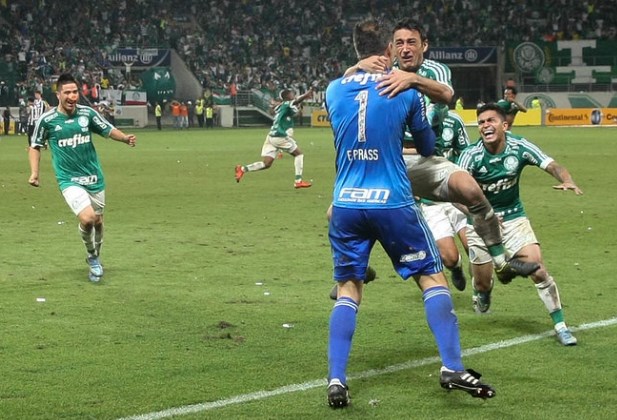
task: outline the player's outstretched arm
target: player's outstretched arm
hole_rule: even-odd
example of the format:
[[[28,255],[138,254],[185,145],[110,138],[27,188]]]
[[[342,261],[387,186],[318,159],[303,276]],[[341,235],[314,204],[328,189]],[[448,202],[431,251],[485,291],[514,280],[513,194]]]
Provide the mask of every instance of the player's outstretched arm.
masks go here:
[[[446,84],[418,75],[417,73],[396,70],[385,75],[377,87],[380,91],[380,95],[388,95],[389,98],[396,96],[399,92],[413,88],[430,98],[433,103],[448,104],[452,101],[454,94],[454,90]]]
[[[120,129],[114,128],[110,133],[109,137],[113,139],[114,140],[119,141],[125,143],[131,147],[133,147],[136,145],[136,141],[137,139],[135,135],[131,134],[127,134],[123,133]]]
[[[308,91],[301,95],[295,98],[293,102],[294,105],[298,104],[302,102],[306,99],[312,96],[313,92],[313,87],[311,86],[308,90]]]
[[[29,161],[31,172],[30,176],[28,181],[31,186],[38,187],[39,185],[39,173],[40,157],[41,153],[39,148],[30,147],[28,151],[29,157]]]
[[[344,77],[347,77],[358,72],[360,70],[366,71],[368,73],[387,73],[390,61],[387,56],[371,56],[361,60],[353,66],[347,69],[344,74]]]
[[[544,169],[562,184],[553,186],[553,188],[565,191],[569,190],[573,190],[576,195],[582,195],[583,193],[581,189],[576,185],[571,176],[568,170],[564,167],[560,165],[555,161],[553,161]]]
[[[517,101],[516,100],[512,100],[512,101],[516,106],[520,112],[526,113],[529,110],[526,107]]]

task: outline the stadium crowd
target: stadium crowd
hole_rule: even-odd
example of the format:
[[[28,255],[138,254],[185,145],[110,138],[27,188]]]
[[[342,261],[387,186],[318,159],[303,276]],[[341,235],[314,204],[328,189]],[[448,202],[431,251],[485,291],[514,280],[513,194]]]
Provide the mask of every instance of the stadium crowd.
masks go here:
[[[16,72],[14,96],[23,97],[22,92],[32,92],[50,83],[52,76],[69,70],[81,81],[91,85],[107,83],[114,87],[138,84],[139,80],[126,80],[123,71],[110,68],[107,55],[119,46],[175,48],[205,88],[224,88],[234,81],[240,88],[292,86],[304,92],[312,81],[324,83],[340,74],[355,58],[350,55],[351,29],[355,22],[370,16],[392,21],[406,15],[424,23],[432,46],[503,45],[507,41],[577,39],[617,39],[617,17],[608,1],[552,0],[544,2],[521,0],[445,0],[430,2],[415,0],[332,0],[325,2],[302,0],[206,0],[176,0],[173,5],[163,0],[84,0],[66,0],[58,3],[47,0],[0,0],[0,61],[4,61],[5,70]],[[0,86],[0,98],[12,88]]]

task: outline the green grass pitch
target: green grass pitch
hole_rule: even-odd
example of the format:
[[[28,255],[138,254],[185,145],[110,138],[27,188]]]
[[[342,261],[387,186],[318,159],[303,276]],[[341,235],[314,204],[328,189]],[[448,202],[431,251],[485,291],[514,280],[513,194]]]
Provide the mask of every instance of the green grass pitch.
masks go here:
[[[332,281],[325,211],[330,201],[334,173],[332,136],[329,129],[297,128],[295,137],[305,153],[305,179],[314,182],[312,189],[294,190],[292,157],[276,160],[271,170],[247,174],[239,185],[233,178],[234,165],[257,161],[267,129],[217,129],[210,131],[136,130],[139,145],[135,148],[94,137],[107,181],[106,227],[102,258],[107,273],[100,284],[89,283],[83,246],[77,232],[77,222],[58,191],[47,151],[42,154],[41,188],[28,186],[29,169],[23,136],[0,138],[0,419],[114,419],[160,412],[183,419],[224,418],[304,419],[321,418],[510,419],[613,418],[617,400],[615,348],[617,344],[616,273],[617,130],[609,128],[521,128],[514,131],[527,137],[568,168],[585,195],[553,190],[556,181],[538,168],[526,168],[522,181],[523,202],[543,248],[546,266],[559,285],[567,321],[572,328],[609,320],[613,321],[577,331],[578,347],[562,348],[551,335],[527,341],[521,338],[550,332],[551,321],[528,278],[494,288],[492,313],[481,317],[471,311],[471,290],[453,292],[464,349],[483,349],[464,357],[465,365],[479,371],[497,390],[497,397],[485,402],[439,388],[435,346],[425,321],[419,288],[396,277],[380,247],[376,247],[370,263],[378,270],[378,279],[367,287],[360,311],[349,369],[353,406],[333,412],[325,402],[325,379],[328,318],[333,303],[327,297]],[[489,344],[512,341],[510,347],[490,349]],[[469,127],[473,139],[477,129]]]

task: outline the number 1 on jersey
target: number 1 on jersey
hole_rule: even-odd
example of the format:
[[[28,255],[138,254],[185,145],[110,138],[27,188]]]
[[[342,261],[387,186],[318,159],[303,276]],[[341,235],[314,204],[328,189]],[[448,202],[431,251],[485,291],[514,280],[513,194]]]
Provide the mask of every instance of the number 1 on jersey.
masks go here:
[[[366,114],[368,98],[368,91],[364,90],[358,93],[354,99],[354,100],[359,102],[358,119],[358,142],[366,142]]]

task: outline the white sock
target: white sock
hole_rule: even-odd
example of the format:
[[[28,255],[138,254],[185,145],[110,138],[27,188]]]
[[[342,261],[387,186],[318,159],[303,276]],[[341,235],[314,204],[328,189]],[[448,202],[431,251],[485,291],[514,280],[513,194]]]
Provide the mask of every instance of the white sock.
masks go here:
[[[548,276],[547,280],[541,283],[535,285],[537,289],[540,298],[549,312],[549,314],[561,309],[561,305],[559,293],[556,284],[551,276]]]
[[[302,179],[303,169],[303,161],[304,157],[301,153],[300,155],[294,157],[295,176],[296,180],[296,181],[300,181]]]
[[[263,170],[265,168],[265,164],[261,161],[257,162],[255,162],[251,164],[245,166],[247,172]]]
[[[101,254],[100,253],[103,241],[103,224],[102,224],[98,226],[98,230],[95,226],[94,233],[94,242],[96,254],[97,256]]]
[[[78,229],[80,233],[80,235],[88,253],[92,255],[96,254],[95,253],[94,234],[94,230],[93,226],[89,231],[84,230],[79,222],[78,227]]]

